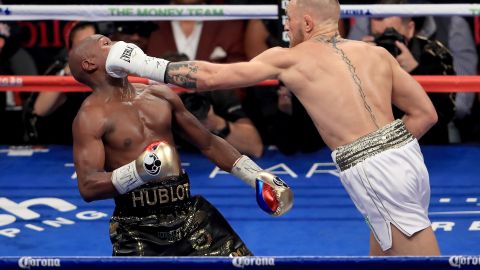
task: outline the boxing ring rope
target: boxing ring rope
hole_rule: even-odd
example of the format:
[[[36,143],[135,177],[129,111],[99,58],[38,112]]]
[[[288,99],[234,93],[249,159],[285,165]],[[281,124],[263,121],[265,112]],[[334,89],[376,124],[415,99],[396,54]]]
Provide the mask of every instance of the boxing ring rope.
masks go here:
[[[225,20],[248,19],[278,19],[278,5],[272,5],[114,5],[9,5],[0,5],[0,21],[32,20],[50,20],[54,19],[65,20],[108,21],[168,20]],[[341,5],[341,11],[342,17],[368,16],[427,16],[431,15],[442,16],[473,16],[480,15],[480,4],[406,4],[404,5]]]
[[[47,20],[51,19],[68,20],[111,21],[164,20],[223,20],[246,19],[278,19],[278,5],[114,5],[6,5],[0,5],[0,20],[6,21],[25,20]],[[387,16],[425,16],[429,15],[444,16],[452,15],[465,16],[473,16],[480,15],[480,4],[407,4],[403,5],[341,5],[342,17]],[[78,83],[72,77],[50,76],[0,76],[0,91],[55,91],[66,92],[91,91],[86,87]],[[475,76],[416,76],[417,81],[429,92],[480,92],[480,78]],[[151,80],[132,78],[131,83],[157,84]],[[260,85],[277,85],[278,81],[266,81]],[[180,88],[175,88],[179,91],[185,91]],[[287,1],[282,1],[283,5]]]
[[[0,76],[0,91],[31,92],[39,92],[43,91],[54,92],[87,92],[92,90],[88,87],[78,82],[72,76]],[[413,76],[422,86],[428,92],[480,92],[480,76]],[[159,83],[148,79],[136,77],[129,77],[130,83],[140,83],[150,85],[160,84]],[[274,86],[280,83],[276,80],[267,80],[256,85],[260,86]],[[178,92],[189,91],[189,90],[174,86],[170,86]]]
[[[91,89],[75,80],[72,76],[8,76],[0,75],[0,92],[4,91],[25,92],[44,92],[42,91],[51,92],[89,92]],[[129,77],[129,83],[139,83],[149,85],[164,85],[164,84],[144,78],[136,77]],[[278,80],[267,80],[256,84],[259,86],[270,86],[279,84]],[[168,85],[177,92],[192,91],[174,85]]]

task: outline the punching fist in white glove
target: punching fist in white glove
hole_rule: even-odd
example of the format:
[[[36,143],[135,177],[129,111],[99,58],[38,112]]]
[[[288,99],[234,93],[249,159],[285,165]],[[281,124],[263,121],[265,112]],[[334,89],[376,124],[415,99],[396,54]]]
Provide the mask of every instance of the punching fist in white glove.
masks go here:
[[[289,211],[293,205],[293,192],[286,183],[277,176],[269,172],[263,170],[247,156],[241,156],[235,163],[232,169],[232,174],[238,177],[254,188],[256,191],[256,197],[257,203],[262,210],[272,215],[277,216],[281,215]]]
[[[121,41],[114,43],[110,49],[106,62],[106,70],[109,75],[116,78],[121,78],[125,77],[129,74],[133,74],[141,77],[145,77],[160,82],[164,82],[165,74],[169,61],[163,59],[147,56],[139,47],[132,43],[128,43]]]

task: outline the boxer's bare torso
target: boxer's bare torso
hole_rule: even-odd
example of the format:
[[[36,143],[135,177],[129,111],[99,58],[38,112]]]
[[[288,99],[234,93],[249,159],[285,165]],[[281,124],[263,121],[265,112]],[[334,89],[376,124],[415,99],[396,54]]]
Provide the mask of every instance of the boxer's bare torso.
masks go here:
[[[111,181],[111,172],[135,159],[143,152],[147,146],[156,141],[162,141],[171,146],[175,146],[172,133],[173,123],[178,127],[177,131],[197,147],[213,161],[225,170],[229,170],[239,152],[211,150],[212,135],[186,110],[177,94],[165,86],[133,86],[129,84],[123,88],[109,87],[93,92],[83,103],[73,123],[73,133],[74,141],[73,150],[75,166],[78,177],[79,190],[86,201],[115,197],[117,193]],[[181,168],[178,154],[174,154],[169,162],[176,162],[170,166]]]
[[[279,79],[283,81],[289,89],[294,92],[309,113],[322,137],[328,146],[333,149],[339,146],[344,145],[385,125],[393,120],[391,103],[392,89],[392,68],[380,49],[358,42],[339,39],[335,45],[328,41],[310,40],[288,50],[288,58],[295,59],[290,68],[286,69],[280,73]],[[348,58],[342,57],[342,51]]]
[[[111,171],[123,165],[136,158],[139,154],[143,152],[146,146],[155,141],[164,141],[174,146],[172,131],[172,109],[168,101],[160,96],[164,95],[160,90],[137,85],[134,87],[130,85],[129,89],[117,94],[112,95],[102,92],[96,92],[89,96],[84,103],[78,113],[77,118],[74,124],[74,136],[81,141],[81,137],[90,136],[100,138],[103,143],[105,159],[105,170]],[[82,148],[75,148],[75,151],[82,151]]]

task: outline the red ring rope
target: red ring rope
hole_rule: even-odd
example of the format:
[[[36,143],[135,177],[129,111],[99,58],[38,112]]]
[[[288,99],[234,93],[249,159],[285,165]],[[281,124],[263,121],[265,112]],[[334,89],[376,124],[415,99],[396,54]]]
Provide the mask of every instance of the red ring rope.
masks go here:
[[[70,76],[0,76],[0,91],[31,92],[39,92],[43,91],[58,92],[81,92],[92,91],[88,87],[78,82]],[[480,92],[480,76],[414,76],[415,79],[425,88],[427,92]],[[156,82],[147,79],[135,77],[129,77],[130,83],[157,84]],[[257,85],[267,86],[278,85],[278,80],[266,80]],[[188,90],[177,87],[175,87],[176,91],[188,91]]]

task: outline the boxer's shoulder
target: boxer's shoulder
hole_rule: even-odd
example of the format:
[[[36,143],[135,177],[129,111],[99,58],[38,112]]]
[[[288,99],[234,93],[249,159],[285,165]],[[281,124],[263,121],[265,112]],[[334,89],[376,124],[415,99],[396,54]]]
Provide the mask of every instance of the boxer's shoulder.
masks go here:
[[[166,85],[150,85],[144,89],[145,93],[145,94],[154,96],[155,97],[159,99],[162,99],[166,101],[171,105],[174,107],[177,107],[179,102],[181,103],[181,100],[176,92]]]
[[[144,88],[145,91],[147,91],[156,96],[163,97],[172,95],[176,95],[176,94],[171,88],[166,85],[163,85],[159,84],[157,85],[149,85]]]
[[[87,97],[83,102],[78,112],[78,114],[96,115],[100,116],[104,114],[105,114],[105,107],[103,103],[96,96],[92,94]]]
[[[87,126],[94,126],[98,125],[102,123],[106,116],[106,112],[104,107],[100,106],[94,102],[89,102],[87,99],[82,105],[77,113],[73,123],[73,127],[83,128]]]
[[[131,84],[135,89],[135,90],[138,94],[143,92],[150,86],[142,83],[131,83]]]
[[[282,59],[291,58],[291,54],[297,50],[299,48],[289,48],[277,47],[273,47],[271,48],[266,50],[260,54],[256,57],[252,59],[252,61],[265,60],[272,60],[276,59],[277,60]]]

